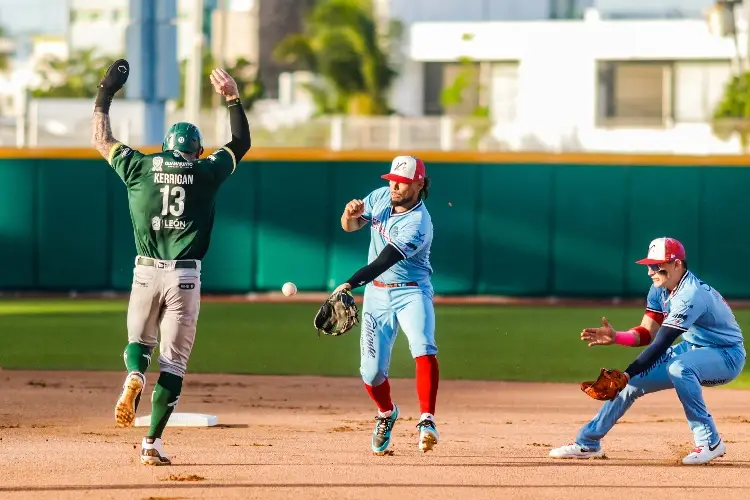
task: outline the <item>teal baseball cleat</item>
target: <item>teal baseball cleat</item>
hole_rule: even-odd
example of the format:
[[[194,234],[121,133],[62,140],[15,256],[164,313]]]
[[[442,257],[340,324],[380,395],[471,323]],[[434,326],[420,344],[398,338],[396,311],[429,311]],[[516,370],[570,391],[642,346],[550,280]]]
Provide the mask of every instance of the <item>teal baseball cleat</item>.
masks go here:
[[[372,437],[372,451],[376,454],[383,454],[387,449],[391,441],[391,434],[394,425],[399,415],[399,411],[397,406],[393,403],[393,409],[391,415],[387,417],[382,417],[378,414],[375,418],[376,422]]]
[[[424,453],[430,451],[438,442],[439,436],[434,420],[426,419],[419,422],[416,426],[419,432],[419,449]]]

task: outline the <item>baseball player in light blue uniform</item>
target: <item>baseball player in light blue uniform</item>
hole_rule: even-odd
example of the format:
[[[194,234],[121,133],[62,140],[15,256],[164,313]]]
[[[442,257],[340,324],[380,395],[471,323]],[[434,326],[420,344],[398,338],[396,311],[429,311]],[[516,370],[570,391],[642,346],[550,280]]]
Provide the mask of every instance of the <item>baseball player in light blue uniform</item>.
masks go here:
[[[399,409],[391,400],[388,376],[391,354],[399,326],[407,337],[411,353],[415,360],[417,393],[421,414],[417,428],[419,432],[418,448],[424,452],[431,450],[439,440],[434,418],[439,377],[433,302],[433,288],[430,280],[432,269],[429,259],[433,232],[431,219],[423,200],[427,195],[429,182],[423,161],[410,156],[398,156],[392,162],[390,172],[381,177],[389,181],[389,186],[377,189],[361,200],[353,200],[347,204],[341,218],[342,228],[348,232],[357,230],[369,223],[371,231],[368,264],[335,290],[351,289],[366,285],[361,324],[361,360],[360,371],[368,393],[379,409],[371,444],[373,453],[384,454],[390,444],[392,429],[399,415]]]
[[[602,318],[603,327],[584,329],[580,337],[591,345],[617,344],[635,346],[649,345],[624,372],[629,379],[628,385],[612,400],[606,401],[596,416],[579,430],[575,443],[551,450],[550,456],[557,458],[588,458],[602,456],[600,441],[637,399],[645,394],[673,388],[683,406],[695,443],[695,449],[682,460],[685,465],[704,464],[725,454],[726,447],[706,406],[702,393],[702,386],[715,386],[729,383],[741,373],[746,361],[742,332],[729,306],[720,293],[688,270],[684,248],[680,242],[672,238],[659,238],[651,242],[647,258],[636,262],[647,266],[653,284],[648,293],[646,309],[641,325],[624,332],[617,332]],[[671,345],[681,335],[683,340],[675,346]]]

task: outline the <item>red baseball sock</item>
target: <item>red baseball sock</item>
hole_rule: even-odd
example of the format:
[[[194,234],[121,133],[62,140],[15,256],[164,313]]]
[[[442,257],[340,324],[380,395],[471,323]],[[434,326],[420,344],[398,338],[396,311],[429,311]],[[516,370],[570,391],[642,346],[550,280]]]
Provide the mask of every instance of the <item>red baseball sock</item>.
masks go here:
[[[380,412],[384,413],[393,410],[393,405],[390,393],[390,386],[387,377],[384,382],[376,386],[372,386],[365,384],[368,393],[371,398],[376,404]]]
[[[439,380],[439,371],[437,359],[435,355],[426,355],[415,358],[416,368],[416,387],[421,413],[429,413],[434,415],[436,406],[436,402]]]

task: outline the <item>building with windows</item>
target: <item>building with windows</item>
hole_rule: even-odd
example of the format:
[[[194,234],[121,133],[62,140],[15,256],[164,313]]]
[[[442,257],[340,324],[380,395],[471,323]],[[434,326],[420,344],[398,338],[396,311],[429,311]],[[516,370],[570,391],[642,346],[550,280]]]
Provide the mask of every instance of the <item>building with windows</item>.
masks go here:
[[[523,149],[525,144],[535,144],[546,149],[565,150],[591,149],[667,152],[736,152],[738,143],[722,141],[713,136],[709,122],[727,81],[738,70],[735,46],[732,40],[712,34],[706,21],[693,15],[675,19],[660,18],[654,19],[623,18],[623,13],[610,20],[591,8],[582,19],[508,22],[504,21],[415,22],[410,25],[405,51],[409,64],[394,98],[405,115],[467,115],[480,106],[487,106],[495,124],[495,134],[513,147]],[[443,108],[441,95],[467,64],[475,69],[476,79],[463,93],[463,102],[448,109]],[[743,31],[739,36],[740,58],[746,60],[747,38]]]

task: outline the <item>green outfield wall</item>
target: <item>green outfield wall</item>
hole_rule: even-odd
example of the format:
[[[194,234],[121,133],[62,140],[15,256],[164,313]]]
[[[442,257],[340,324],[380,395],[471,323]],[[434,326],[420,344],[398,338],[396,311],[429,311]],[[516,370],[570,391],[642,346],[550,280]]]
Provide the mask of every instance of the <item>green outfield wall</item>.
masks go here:
[[[644,296],[649,284],[644,268],[633,263],[645,254],[650,239],[669,234],[686,245],[689,266],[729,298],[750,297],[750,196],[750,161],[742,157],[603,156],[591,155],[485,155],[424,153],[428,174],[434,183],[427,204],[433,219],[435,233],[431,257],[437,294],[495,294],[529,296]],[[301,151],[254,151],[249,154],[219,192],[214,234],[203,267],[203,292],[232,293],[278,290],[285,281],[294,281],[301,291],[329,290],[367,262],[368,232],[343,233],[338,220],[345,203],[383,185],[380,175],[389,169],[389,160],[399,152],[355,152]],[[135,253],[124,184],[95,152],[72,150],[0,150],[0,290],[128,290]]]

